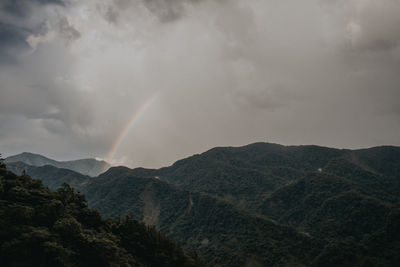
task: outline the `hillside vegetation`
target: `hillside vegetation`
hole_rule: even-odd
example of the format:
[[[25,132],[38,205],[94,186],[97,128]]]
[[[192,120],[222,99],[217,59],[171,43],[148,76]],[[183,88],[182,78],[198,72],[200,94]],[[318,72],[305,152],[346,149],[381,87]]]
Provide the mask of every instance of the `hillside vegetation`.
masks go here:
[[[48,168],[25,167],[35,178],[42,179],[48,186],[55,187],[68,180],[81,192],[86,195],[90,206],[94,207],[106,216],[115,217],[131,214],[134,218],[154,226],[189,250],[194,250],[211,263],[223,266],[395,266],[400,262],[400,233],[400,148],[387,146],[358,150],[343,150],[314,146],[286,146],[264,143],[257,143],[242,147],[221,147],[178,161],[171,166],[159,169],[138,168],[133,170],[124,167],[112,168],[98,177],[90,178]]]
[[[182,249],[154,228],[139,222],[130,217],[103,220],[98,212],[88,208],[84,196],[80,194],[76,194],[71,187],[65,184],[56,191],[52,191],[42,185],[40,181],[32,179],[26,175],[18,176],[8,171],[1,164],[0,174],[0,266],[204,266],[205,264],[196,256],[185,254]]]
[[[180,243],[186,250],[195,250],[208,261],[216,265],[231,266],[242,266],[249,262],[257,262],[261,264],[304,264],[318,254],[319,242],[297,231],[293,228],[278,224],[264,217],[239,209],[227,202],[204,193],[192,192],[180,189],[154,178],[144,178],[133,175],[131,170],[122,167],[112,168],[82,188],[82,192],[90,199],[89,204],[105,215],[114,217],[126,214],[138,214],[136,218],[149,224],[156,225],[158,229]]]

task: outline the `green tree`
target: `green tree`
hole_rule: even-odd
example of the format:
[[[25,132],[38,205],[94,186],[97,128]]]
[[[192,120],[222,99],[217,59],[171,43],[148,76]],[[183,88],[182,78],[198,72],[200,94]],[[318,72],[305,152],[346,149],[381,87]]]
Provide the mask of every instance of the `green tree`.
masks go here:
[[[0,152],[0,168],[5,168],[6,167],[4,163],[4,158],[3,160],[2,155]]]

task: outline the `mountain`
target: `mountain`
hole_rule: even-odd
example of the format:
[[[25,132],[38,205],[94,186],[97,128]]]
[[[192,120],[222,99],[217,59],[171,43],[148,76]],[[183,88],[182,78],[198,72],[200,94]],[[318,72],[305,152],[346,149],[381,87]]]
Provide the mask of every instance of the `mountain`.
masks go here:
[[[28,165],[35,166],[41,166],[50,165],[58,168],[62,168],[71,170],[86,175],[94,177],[107,170],[110,166],[107,162],[94,159],[84,159],[68,161],[58,161],[42,156],[42,155],[25,152],[20,154],[8,157],[5,159],[5,163],[9,163],[22,162]]]
[[[22,162],[28,164],[28,165],[37,166],[51,165],[56,166],[58,162],[38,154],[29,153],[27,152],[23,152],[23,153],[12,156],[5,158],[4,162],[6,163],[15,162]]]
[[[145,177],[157,177],[180,188],[191,191],[205,192],[225,199],[241,207],[259,212],[259,204],[274,191],[297,181],[309,173],[316,172],[330,173],[350,180],[359,184],[363,184],[365,188],[376,189],[376,193],[381,192],[385,199],[398,199],[398,193],[400,189],[400,147],[378,147],[359,150],[337,149],[315,146],[288,146],[266,143],[255,143],[241,147],[224,147],[214,148],[204,153],[180,160],[170,166],[156,170],[139,168],[134,170],[136,174]]]
[[[159,230],[178,242],[186,249],[196,251],[210,263],[220,266],[243,266],[257,263],[262,266],[282,264],[297,265],[305,264],[318,255],[319,242],[299,232],[294,228],[278,224],[267,218],[238,209],[229,203],[204,193],[194,193],[179,189],[167,183],[154,178],[146,178],[135,176],[130,169],[122,167],[110,168],[107,172],[92,180],[84,187],[79,189],[89,198],[89,205],[107,216],[116,217],[128,214],[137,214],[135,218],[151,225],[155,225]]]
[[[388,146],[357,150],[337,149],[315,146],[286,146],[264,143],[256,143],[242,147],[220,147],[178,161],[171,166],[159,169],[131,169],[123,167],[113,168],[97,177],[79,180],[79,176],[60,173],[52,180],[49,170],[28,169],[28,173],[35,173],[35,178],[42,179],[51,186],[74,177],[75,187],[87,197],[89,206],[96,208],[105,216],[116,217],[129,214],[149,225],[153,225],[187,249],[194,250],[213,264],[225,266],[395,266],[400,260],[400,247],[400,166],[400,148]]]
[[[250,145],[241,147],[222,147],[214,148],[202,154],[193,156],[176,162],[171,166],[157,170],[135,169],[136,173],[143,176],[156,176],[160,179],[168,182],[186,190],[204,192],[226,199],[244,208],[256,211],[259,202],[275,190],[292,182],[311,171],[316,171],[327,164],[330,160],[343,154],[342,150],[333,149],[315,146],[285,146],[267,143],[255,143]]]
[[[102,219],[98,212],[88,208],[83,195],[74,193],[73,189],[67,185],[62,186],[58,191],[52,191],[43,186],[40,181],[31,179],[28,175],[18,176],[6,170],[0,162],[0,266],[7,266],[149,266],[205,266],[204,262],[196,256],[187,254],[178,246],[156,230],[128,217],[118,220]]]
[[[138,219],[157,226],[160,230],[179,242],[187,249],[194,249],[212,263],[224,266],[245,266],[251,264],[278,266],[284,265],[291,266],[369,266],[394,266],[399,259],[400,237],[398,231],[400,224],[400,205],[396,198],[386,186],[378,187],[372,186],[376,177],[362,174],[352,175],[349,170],[357,172],[357,168],[346,170],[345,166],[341,170],[344,178],[325,171],[307,172],[290,183],[280,187],[260,200],[257,213],[239,206],[225,198],[219,198],[209,193],[190,191],[162,181],[160,176],[143,178],[136,176],[139,171],[126,168],[113,168],[90,182],[82,192],[90,198],[89,204],[97,208],[104,214],[112,216],[129,213],[142,214]],[[332,165],[331,170],[340,170]],[[142,169],[143,174],[150,174]],[[156,170],[152,175],[159,174]]]
[[[43,184],[51,189],[55,190],[61,187],[65,183],[66,183],[75,188],[80,188],[80,186],[86,183],[92,177],[78,173],[69,169],[58,168],[51,165],[46,165],[38,167],[26,164],[20,161],[16,162],[7,163],[6,168],[16,174],[22,175],[24,171],[33,177],[37,178],[41,180]]]
[[[351,237],[359,240],[366,234],[375,232],[384,226],[389,215],[397,205],[393,203],[383,201],[374,196],[374,191],[365,191],[362,186],[343,178],[328,174],[314,173],[306,176],[292,184],[281,188],[275,192],[262,203],[260,213],[280,222],[287,225],[291,225],[313,235],[323,235],[334,238],[343,237]]]
[[[44,184],[52,188],[59,188],[60,184],[70,181],[74,183],[74,187],[87,197],[89,206],[100,211],[103,216],[117,218],[128,215],[149,225],[154,225],[161,231],[181,245],[188,251],[195,251],[209,262],[218,266],[243,266],[247,264],[276,264],[280,262],[290,264],[302,264],[309,261],[317,255],[319,250],[313,249],[307,250],[303,248],[319,248],[317,241],[297,231],[293,227],[289,227],[278,224],[264,217],[235,208],[232,204],[204,193],[192,193],[188,191],[179,189],[172,185],[154,178],[145,178],[134,175],[133,170],[123,167],[113,167],[98,177],[94,178],[84,176],[69,170],[48,166],[39,167],[24,165],[26,172],[42,180]],[[13,163],[9,163],[6,168],[13,169]]]

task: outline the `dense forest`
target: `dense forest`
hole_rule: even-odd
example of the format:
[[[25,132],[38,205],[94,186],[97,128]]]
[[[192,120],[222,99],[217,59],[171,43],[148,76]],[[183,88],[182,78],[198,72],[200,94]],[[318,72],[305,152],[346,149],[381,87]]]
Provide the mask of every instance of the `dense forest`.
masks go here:
[[[4,164],[0,162],[0,266],[205,266],[205,263],[194,254],[187,254],[180,247],[156,230],[154,226],[148,226],[128,216],[116,219],[103,219],[98,212],[89,208],[84,196],[75,192],[68,184],[63,184],[57,191],[53,191],[44,186],[41,181],[33,179],[25,174],[18,176],[11,172],[6,170]]]
[[[32,166],[22,162],[7,162],[7,168],[18,173],[25,172],[40,180],[50,188],[57,189],[66,181],[87,197],[89,207],[95,208],[106,218],[119,218],[128,215],[137,220],[155,227],[188,251],[195,251],[209,263],[218,266],[396,266],[400,260],[400,192],[400,148],[387,146],[358,150],[335,149],[315,146],[286,146],[264,143],[257,143],[242,147],[220,147],[179,161],[168,167],[157,169],[114,167],[97,177],[89,177],[72,171],[51,166]]]

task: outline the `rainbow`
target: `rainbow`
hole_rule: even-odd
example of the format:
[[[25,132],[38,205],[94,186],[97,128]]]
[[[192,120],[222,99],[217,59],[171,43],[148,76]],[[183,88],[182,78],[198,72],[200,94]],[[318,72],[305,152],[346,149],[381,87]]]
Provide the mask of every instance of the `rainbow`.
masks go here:
[[[136,122],[140,121],[139,120],[146,111],[155,101],[158,95],[159,94],[154,94],[144,102],[133,114],[130,120],[129,121],[118,136],[107,155],[106,160],[107,162],[111,164],[113,159],[119,148],[121,144],[128,134],[131,128],[133,128]]]

